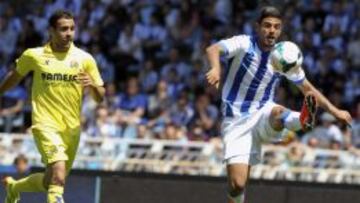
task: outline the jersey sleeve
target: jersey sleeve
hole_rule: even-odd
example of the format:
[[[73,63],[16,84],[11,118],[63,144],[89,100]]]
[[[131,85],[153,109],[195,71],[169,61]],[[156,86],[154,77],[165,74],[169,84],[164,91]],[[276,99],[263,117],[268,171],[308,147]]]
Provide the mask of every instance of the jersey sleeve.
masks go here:
[[[303,83],[306,78],[305,75],[305,73],[301,66],[299,66],[299,67],[291,69],[291,70],[285,73],[284,74],[286,78],[294,83],[294,84],[299,85]]]
[[[32,72],[35,64],[35,60],[30,49],[25,50],[27,51],[22,52],[24,53],[16,60],[16,70],[20,75],[24,76],[30,72],[31,70]]]
[[[104,83],[99,72],[95,59],[90,55],[85,59],[85,65],[84,69],[86,73],[87,72],[93,80],[95,84],[95,85],[99,86],[103,86],[104,84]]]
[[[224,53],[223,54],[229,58],[233,57],[235,55],[245,49],[245,48],[249,42],[249,37],[245,35],[240,35],[229,38],[221,40],[217,43],[221,48]]]

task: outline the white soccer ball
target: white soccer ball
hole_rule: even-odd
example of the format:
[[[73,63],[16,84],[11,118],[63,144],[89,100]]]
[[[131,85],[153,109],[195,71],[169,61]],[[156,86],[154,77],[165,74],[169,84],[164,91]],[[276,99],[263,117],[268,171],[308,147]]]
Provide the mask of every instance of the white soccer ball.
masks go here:
[[[294,43],[289,41],[283,41],[277,43],[272,50],[270,54],[270,61],[275,71],[283,73],[286,73],[302,65],[303,60],[303,56],[301,51],[298,46]]]

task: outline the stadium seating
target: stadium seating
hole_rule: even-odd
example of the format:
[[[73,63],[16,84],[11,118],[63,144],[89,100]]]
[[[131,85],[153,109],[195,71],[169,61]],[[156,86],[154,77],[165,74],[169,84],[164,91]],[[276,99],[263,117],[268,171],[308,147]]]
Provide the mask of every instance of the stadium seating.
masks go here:
[[[212,143],[198,142],[188,142],[184,143],[165,140],[151,140],[108,138],[97,138],[83,136],[81,141],[78,155],[73,168],[113,171],[150,172],[158,173],[175,174],[201,175],[220,176],[225,175],[224,167],[220,158],[221,156]],[[360,154],[356,151],[339,151],[323,149],[312,149],[300,144],[295,144],[288,146],[265,145],[263,149],[263,162],[252,169],[251,178],[256,179],[283,180],[336,183],[345,183],[360,184]],[[32,166],[41,166],[41,162],[40,157],[35,148],[32,137],[27,134],[0,134],[0,165],[6,166],[11,165],[14,157],[20,153],[26,154]]]

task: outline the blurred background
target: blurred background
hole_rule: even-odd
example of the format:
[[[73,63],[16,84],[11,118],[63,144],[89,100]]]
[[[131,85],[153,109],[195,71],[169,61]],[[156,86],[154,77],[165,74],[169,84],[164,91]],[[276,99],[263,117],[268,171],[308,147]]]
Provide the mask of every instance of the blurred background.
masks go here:
[[[240,34],[254,34],[254,20],[260,7],[272,3],[280,8],[284,16],[284,23],[282,39],[294,41],[301,47],[304,57],[303,67],[309,80],[335,105],[351,112],[353,118],[352,129],[337,122],[333,116],[325,112],[319,112],[316,129],[309,133],[285,131],[276,138],[270,139],[263,149],[263,162],[251,171],[252,180],[282,181],[360,185],[360,97],[360,3],[356,0],[282,0],[266,1],[244,0],[55,0],[2,0],[0,4],[0,79],[15,66],[14,62],[26,48],[40,46],[47,41],[47,19],[56,9],[64,8],[73,12],[76,24],[75,44],[93,55],[105,82],[106,96],[104,103],[98,105],[85,93],[82,114],[82,139],[74,168],[81,170],[160,174],[200,176],[218,178],[221,191],[213,189],[224,199],[226,187],[224,167],[222,163],[222,146],[219,132],[221,116],[219,110],[221,99],[218,91],[206,83],[204,75],[208,68],[204,52],[205,48],[220,39]],[[0,97],[0,174],[15,174],[20,177],[29,172],[31,167],[41,167],[41,161],[30,134],[31,117],[30,90],[32,77],[28,76],[20,85]],[[300,111],[303,96],[293,85],[284,80],[278,86],[275,102]],[[94,189],[98,188],[99,179],[94,179]],[[275,200],[279,203],[292,200]],[[99,194],[93,201],[100,201]],[[102,175],[88,175],[93,178]],[[107,203],[112,201],[100,200]]]

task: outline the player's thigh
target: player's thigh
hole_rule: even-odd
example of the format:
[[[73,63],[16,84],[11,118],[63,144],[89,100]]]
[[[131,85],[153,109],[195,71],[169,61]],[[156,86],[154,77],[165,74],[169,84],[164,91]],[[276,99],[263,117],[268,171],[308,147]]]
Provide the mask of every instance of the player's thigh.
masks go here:
[[[68,159],[66,162],[66,169],[68,173],[70,171],[76,156],[79,144],[80,138],[80,129],[72,129],[68,131],[62,134],[62,135],[64,138],[65,143],[66,147],[66,153],[68,157]]]
[[[277,119],[275,115],[280,114],[285,108],[279,105],[272,103],[273,104],[266,105],[261,111],[261,116],[257,123],[256,128],[253,129],[253,134],[259,139],[263,142],[267,142],[271,140],[277,136],[281,131],[281,129],[274,129],[274,126],[273,126]]]
[[[277,131],[281,131],[284,127],[283,122],[283,118],[284,114],[289,113],[290,113],[290,110],[280,105],[276,105],[272,107],[271,110],[269,108],[266,113],[268,116],[268,121],[273,130]]]
[[[32,131],[35,143],[41,155],[42,161],[46,166],[55,162],[60,161],[67,161],[68,157],[65,151],[66,151],[66,146],[64,142],[60,133],[54,132],[49,130],[45,130],[33,129]]]
[[[228,183],[230,187],[230,188],[235,189],[240,189],[240,190],[244,188],[248,180],[251,167],[250,165],[242,163],[233,163],[231,164],[227,164]]]
[[[222,127],[222,134],[224,146],[224,160],[227,164],[234,163],[239,163],[251,165],[257,164],[260,160],[261,145],[261,141],[253,134],[253,129],[256,125],[256,118],[240,119],[227,119],[223,120]]]

